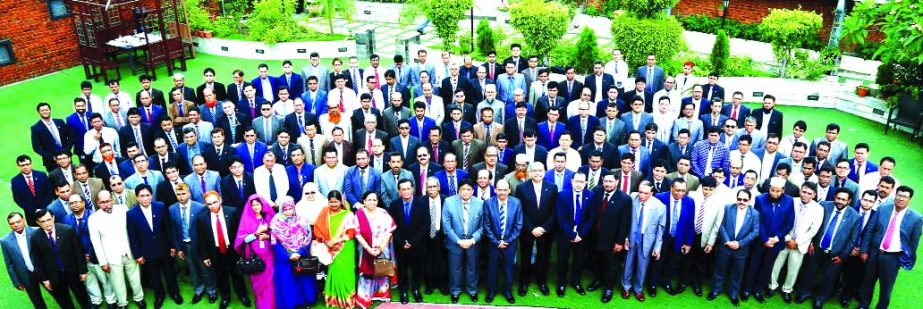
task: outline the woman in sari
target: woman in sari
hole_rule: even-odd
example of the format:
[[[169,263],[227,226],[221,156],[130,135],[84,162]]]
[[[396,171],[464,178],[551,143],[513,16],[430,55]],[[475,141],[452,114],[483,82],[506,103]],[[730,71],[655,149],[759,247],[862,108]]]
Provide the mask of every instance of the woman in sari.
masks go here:
[[[362,308],[369,308],[375,300],[390,302],[390,276],[375,276],[375,271],[374,263],[376,259],[388,259],[394,262],[391,245],[392,232],[396,229],[395,223],[387,211],[379,206],[378,194],[372,190],[363,194],[363,208],[356,213],[358,225],[356,231],[356,239],[362,248],[359,263],[358,294],[358,305]]]
[[[327,206],[327,200],[320,196],[319,186],[313,182],[307,182],[303,188],[303,197],[295,206],[295,213],[298,218],[303,221],[300,223],[305,227],[309,228],[313,225],[321,210]]]
[[[274,272],[272,248],[270,242],[270,223],[275,214],[270,203],[255,194],[247,200],[246,205],[241,211],[241,219],[238,229],[234,246],[235,250],[239,253],[242,260],[255,254],[265,263],[266,267],[263,271],[251,274],[250,277],[254,292],[256,308],[261,309],[268,309],[275,308],[275,293],[273,279]]]
[[[292,264],[302,256],[308,255],[311,236],[310,231],[302,224],[303,220],[296,215],[294,201],[290,199],[282,203],[280,211],[271,221],[271,227],[272,235],[276,242],[273,246],[274,252],[276,308],[289,309],[309,306],[315,303],[317,291],[314,274],[295,275]]]
[[[331,257],[331,261],[328,267],[325,285],[325,304],[330,307],[351,308],[356,307],[356,249],[354,240],[355,234],[355,216],[345,207],[349,207],[344,202],[342,193],[336,190],[328,192],[328,206],[321,211],[313,227],[314,238],[321,244],[326,247],[326,251]]]

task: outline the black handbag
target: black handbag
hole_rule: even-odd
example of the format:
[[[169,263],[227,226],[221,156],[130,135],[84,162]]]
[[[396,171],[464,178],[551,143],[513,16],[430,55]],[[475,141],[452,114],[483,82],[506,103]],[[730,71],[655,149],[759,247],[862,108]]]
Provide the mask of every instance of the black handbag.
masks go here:
[[[319,260],[317,257],[308,255],[309,256],[300,256],[297,260],[293,261],[293,271],[295,275],[307,275],[316,274],[319,272],[320,266]]]
[[[257,273],[264,271],[266,267],[265,263],[259,256],[255,254],[251,254],[250,249],[249,243],[245,248],[245,256],[242,257],[237,261],[236,270],[240,275],[249,275]]]

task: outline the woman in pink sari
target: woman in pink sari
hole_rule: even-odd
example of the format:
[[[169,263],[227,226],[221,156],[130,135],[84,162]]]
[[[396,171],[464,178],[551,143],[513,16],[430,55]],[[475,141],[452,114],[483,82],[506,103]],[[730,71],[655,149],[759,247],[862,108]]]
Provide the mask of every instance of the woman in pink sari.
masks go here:
[[[391,278],[387,276],[375,276],[374,263],[376,259],[388,259],[394,262],[391,244],[392,234],[396,227],[395,223],[386,210],[381,208],[377,192],[369,191],[363,195],[362,208],[356,211],[357,222],[356,239],[362,248],[359,261],[359,271],[357,301],[358,306],[362,308],[368,308],[372,306],[374,301],[390,302],[390,284]]]
[[[275,309],[275,289],[273,281],[274,271],[270,226],[273,218],[276,214],[269,203],[254,193],[249,199],[241,211],[241,218],[234,247],[242,260],[254,254],[261,258],[266,266],[264,270],[250,275],[255,297],[256,309]]]

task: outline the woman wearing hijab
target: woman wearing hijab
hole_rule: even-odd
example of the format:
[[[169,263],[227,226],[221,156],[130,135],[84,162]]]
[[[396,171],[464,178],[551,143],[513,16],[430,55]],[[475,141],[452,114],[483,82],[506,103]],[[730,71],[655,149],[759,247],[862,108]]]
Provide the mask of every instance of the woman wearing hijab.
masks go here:
[[[356,232],[356,239],[362,248],[359,263],[358,294],[358,305],[362,308],[367,308],[371,306],[373,301],[377,300],[390,303],[390,276],[384,276],[376,277],[374,273],[374,263],[376,259],[388,259],[394,262],[391,245],[392,232],[396,229],[395,223],[387,211],[379,206],[378,194],[372,190],[363,194],[363,208],[356,213],[358,225]]]
[[[266,267],[263,271],[251,274],[250,277],[254,292],[256,308],[261,309],[268,309],[275,308],[275,290],[273,281],[274,271],[270,232],[270,225],[272,218],[276,215],[269,202],[255,194],[250,196],[241,212],[241,219],[238,229],[234,247],[243,260],[255,254],[265,263]]]
[[[327,201],[320,194],[319,186],[313,182],[307,182],[303,188],[303,197],[295,206],[295,213],[298,218],[303,221],[300,223],[305,227],[309,228],[314,225],[316,219],[323,208],[327,207]]]
[[[311,232],[302,224],[303,220],[296,215],[294,200],[288,199],[281,204],[280,211],[271,221],[271,233],[276,242],[273,246],[274,255],[276,304],[276,308],[287,309],[305,307],[315,304],[317,289],[314,274],[295,275],[292,264],[302,256],[308,255],[311,236]]]
[[[354,240],[356,221],[355,216],[350,212],[341,192],[332,189],[327,195],[328,207],[323,208],[315,221],[313,228],[313,235],[316,240],[324,245],[332,258],[332,262],[328,265],[327,276],[325,284],[325,302],[328,307],[351,308],[356,307],[356,249]]]

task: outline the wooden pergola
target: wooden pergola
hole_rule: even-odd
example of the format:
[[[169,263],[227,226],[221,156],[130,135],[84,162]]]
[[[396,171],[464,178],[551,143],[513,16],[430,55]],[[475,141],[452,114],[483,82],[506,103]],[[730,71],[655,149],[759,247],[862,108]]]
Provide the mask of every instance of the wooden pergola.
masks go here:
[[[85,71],[86,78],[109,80],[109,71],[114,69],[116,78],[120,78],[119,68],[121,64],[127,62],[130,66],[132,75],[142,71],[156,80],[156,68],[161,65],[166,65],[168,74],[172,75],[174,69],[186,70],[186,59],[194,57],[192,40],[187,22],[184,0],[70,0],[78,42],[79,56]]]

